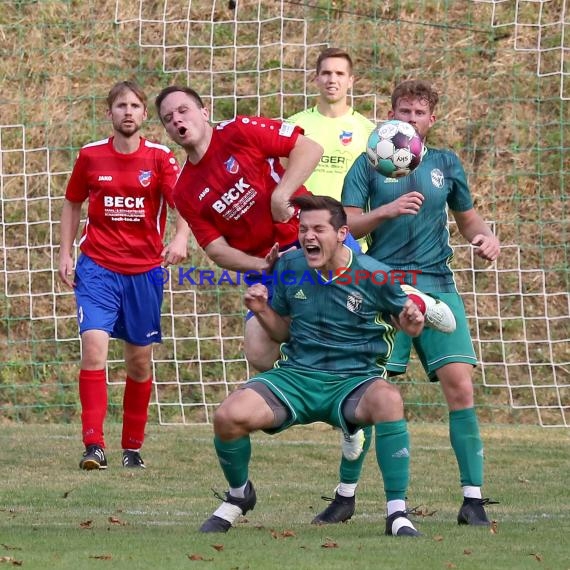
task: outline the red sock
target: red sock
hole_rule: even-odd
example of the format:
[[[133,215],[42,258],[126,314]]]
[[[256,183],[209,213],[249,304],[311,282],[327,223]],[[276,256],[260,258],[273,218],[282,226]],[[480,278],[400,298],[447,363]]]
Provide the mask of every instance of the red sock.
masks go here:
[[[103,425],[107,410],[107,391],[105,370],[85,370],[81,369],[79,376],[79,392],[82,411],[81,415],[82,427],[82,438],[85,446],[96,444],[105,447]]]
[[[126,381],[123,403],[123,422],[122,439],[121,443],[123,449],[140,449],[144,441],[144,434],[148,416],[148,407],[150,399],[152,387],[152,378],[142,382],[137,382],[127,376]]]
[[[419,308],[421,313],[425,315],[426,310],[426,306],[424,301],[417,295],[412,293],[408,294],[408,298],[414,302],[418,307]]]

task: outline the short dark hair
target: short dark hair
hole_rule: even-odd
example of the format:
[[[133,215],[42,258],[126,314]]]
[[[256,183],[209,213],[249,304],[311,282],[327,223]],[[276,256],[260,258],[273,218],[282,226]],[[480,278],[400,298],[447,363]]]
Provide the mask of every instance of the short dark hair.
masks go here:
[[[393,111],[401,98],[409,98],[427,101],[432,114],[439,100],[439,93],[433,88],[429,82],[422,80],[405,80],[397,85],[391,95],[391,103]]]
[[[121,81],[114,84],[111,88],[106,99],[108,109],[111,109],[114,102],[124,91],[131,91],[143,104],[146,110],[147,104],[147,98],[141,87],[135,81]]]
[[[291,199],[291,204],[299,209],[301,213],[305,211],[326,210],[330,212],[330,222],[334,229],[338,230],[343,226],[347,226],[347,215],[341,203],[337,200],[328,196],[320,195],[302,194]]]
[[[323,50],[319,55],[316,64],[316,70],[317,76],[320,71],[322,63],[325,59],[334,58],[339,58],[344,59],[348,62],[349,66],[350,73],[352,74],[353,64],[352,60],[350,56],[346,51],[339,48],[331,47]]]
[[[198,93],[198,92],[191,88],[186,86],[175,85],[171,85],[161,90],[157,96],[155,100],[155,106],[159,117],[161,121],[160,108],[163,101],[167,96],[173,93],[177,92],[181,92],[187,95],[195,101],[199,108],[204,108],[205,106],[202,99]]]

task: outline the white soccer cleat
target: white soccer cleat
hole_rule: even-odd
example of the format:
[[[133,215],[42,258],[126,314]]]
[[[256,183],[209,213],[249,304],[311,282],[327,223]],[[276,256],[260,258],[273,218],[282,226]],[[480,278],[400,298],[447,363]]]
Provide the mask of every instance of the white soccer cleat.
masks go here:
[[[354,461],[358,459],[362,453],[365,440],[364,430],[360,429],[351,435],[343,432],[341,434],[342,453],[345,458],[350,461]]]
[[[454,332],[456,328],[456,321],[452,311],[448,305],[442,301],[424,293],[407,284],[402,284],[401,287],[406,294],[413,294],[418,296],[424,301],[426,309],[424,314],[425,320],[425,326],[448,334]]]

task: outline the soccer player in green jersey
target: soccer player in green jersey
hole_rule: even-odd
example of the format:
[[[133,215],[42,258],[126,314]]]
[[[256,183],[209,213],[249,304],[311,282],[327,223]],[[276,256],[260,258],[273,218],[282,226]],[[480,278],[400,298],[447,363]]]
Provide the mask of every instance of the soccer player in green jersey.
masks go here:
[[[305,135],[319,143],[325,149],[317,166],[305,183],[306,187],[314,194],[330,196],[340,201],[344,177],[355,160],[365,149],[368,138],[375,124],[350,106],[348,95],[354,84],[353,62],[349,53],[339,48],[331,47],[323,50],[317,57],[314,82],[319,92],[315,105],[286,119],[303,128]],[[354,497],[355,491],[365,454],[371,443],[371,427],[363,431],[359,430],[352,435],[343,433],[341,438],[342,456],[339,472],[340,485],[336,488],[342,500]],[[351,511],[350,499],[339,512],[335,505],[319,514],[313,521],[317,524],[338,522]],[[360,240],[360,247],[366,248],[365,240]]]
[[[409,518],[405,503],[409,478],[410,444],[400,391],[386,380],[386,363],[390,356],[397,328],[412,336],[420,334],[424,326],[424,316],[416,303],[404,293],[398,281],[388,278],[377,280],[374,275],[392,275],[386,265],[366,255],[357,255],[343,243],[348,232],[346,213],[339,202],[327,196],[303,195],[290,200],[300,211],[299,241],[302,249],[283,256],[276,265],[273,298],[270,306],[266,287],[260,283],[248,288],[244,301],[271,337],[281,345],[281,357],[272,369],[258,374],[227,397],[217,409],[214,416],[214,446],[229,489],[221,505],[201,526],[201,532],[227,532],[239,516],[253,509],[256,503],[256,493],[249,477],[251,450],[250,434],[258,429],[275,434],[295,425],[322,421],[352,434],[359,426],[374,425],[377,460],[383,478],[387,504],[386,534],[394,536],[419,536]]]
[[[490,525],[484,506],[491,501],[482,497],[483,471],[483,447],[474,405],[472,375],[476,360],[463,303],[457,290],[450,264],[454,252],[449,244],[448,209],[452,215],[462,236],[475,248],[475,254],[490,262],[498,258],[500,247],[498,239],[475,210],[464,170],[458,156],[452,151],[427,147],[421,165],[408,176],[397,179],[386,178],[372,169],[364,154],[357,159],[345,178],[342,195],[342,202],[347,211],[351,232],[357,237],[369,235],[368,254],[394,268],[418,271],[416,287],[446,302],[453,310],[457,323],[455,332],[444,337],[438,331],[426,329],[414,340],[398,332],[394,350],[386,365],[390,375],[403,374],[406,370],[413,344],[430,381],[439,381],[449,408],[449,428],[451,444],[457,460],[464,500],[458,515],[458,524]],[[405,121],[414,126],[424,140],[436,119],[434,112],[439,97],[437,91],[427,82],[420,80],[408,80],[397,85],[392,94],[389,118]]]

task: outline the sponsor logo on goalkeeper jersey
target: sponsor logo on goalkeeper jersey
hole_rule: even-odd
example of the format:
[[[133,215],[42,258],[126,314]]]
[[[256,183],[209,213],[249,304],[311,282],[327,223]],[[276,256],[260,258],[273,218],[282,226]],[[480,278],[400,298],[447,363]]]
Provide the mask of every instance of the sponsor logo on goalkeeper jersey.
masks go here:
[[[339,139],[341,143],[342,144],[346,146],[352,142],[352,137],[353,133],[349,131],[346,131],[342,130]]]

